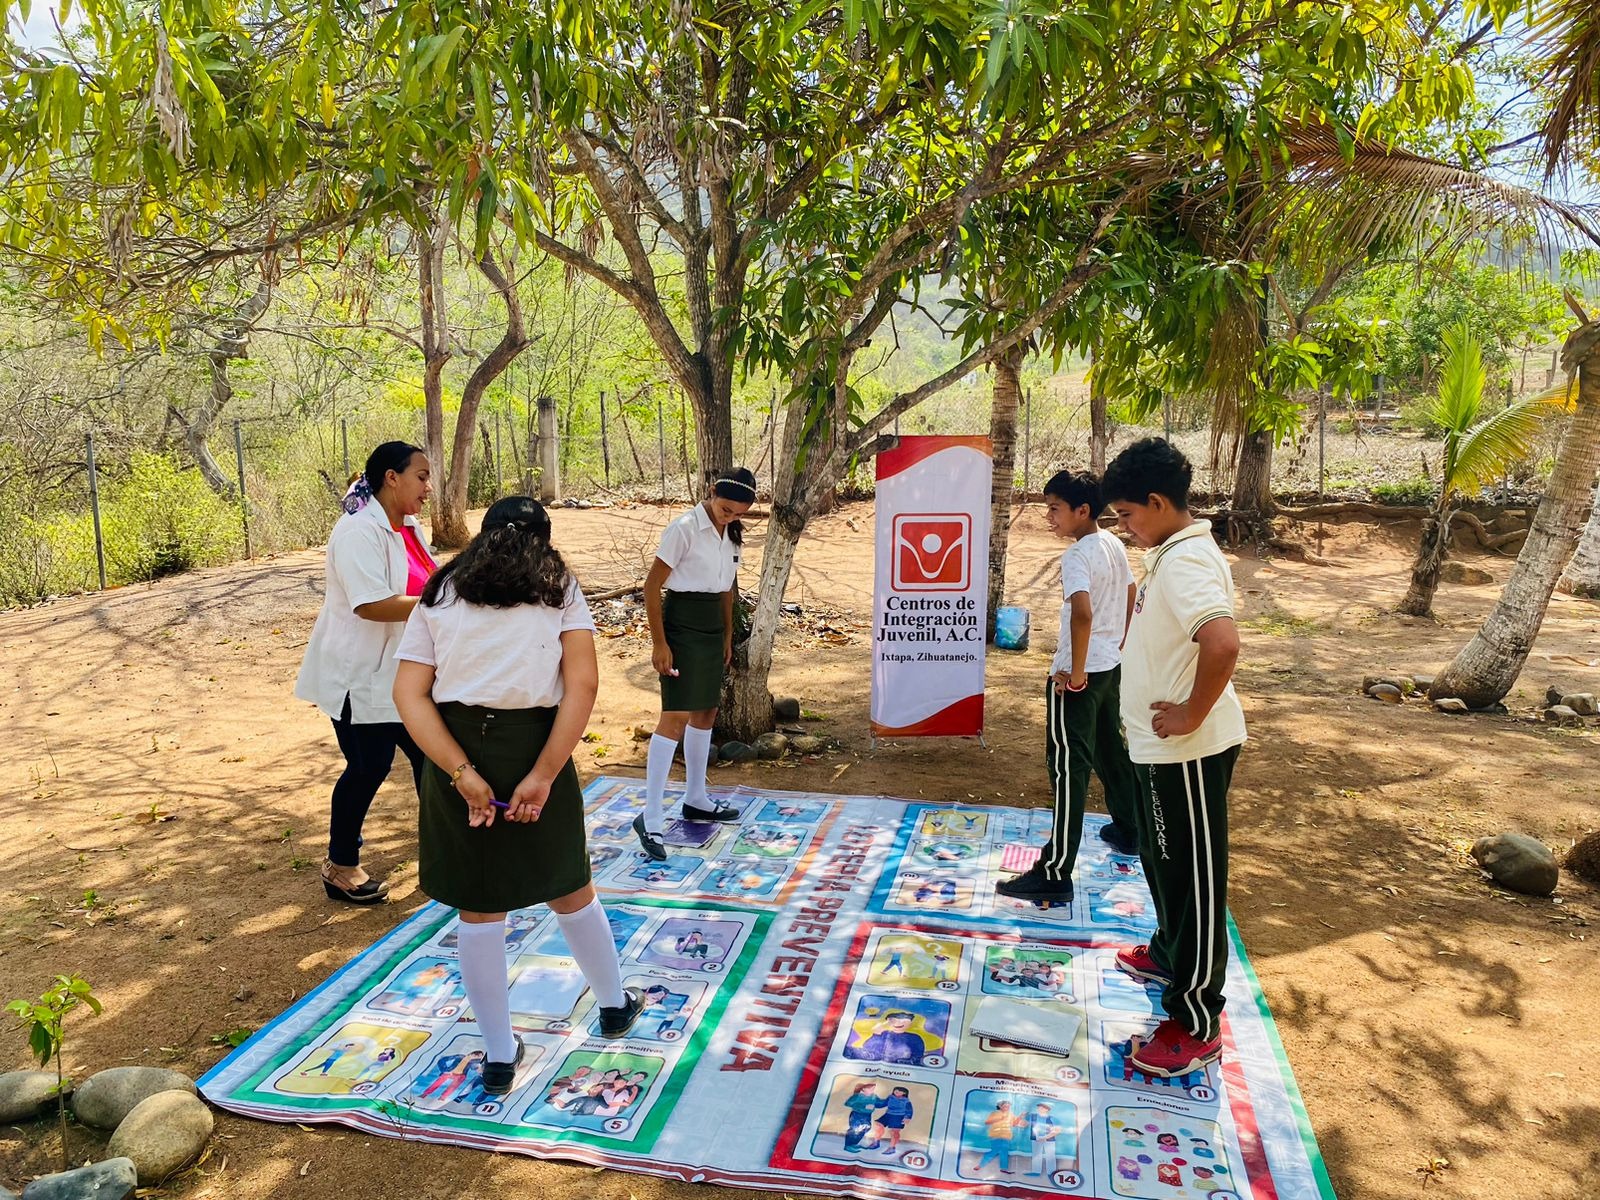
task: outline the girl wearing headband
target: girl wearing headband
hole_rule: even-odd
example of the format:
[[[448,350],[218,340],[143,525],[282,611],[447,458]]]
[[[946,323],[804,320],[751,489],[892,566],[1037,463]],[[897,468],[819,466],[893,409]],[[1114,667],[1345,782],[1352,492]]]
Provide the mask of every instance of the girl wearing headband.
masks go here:
[[[436,565],[416,518],[431,492],[429,459],[421,448],[398,440],[377,446],[343,500],[343,513],[328,538],[325,600],[309,640],[294,695],[315,705],[331,719],[345,766],[332,791],[329,844],[321,874],[328,897],[355,904],[374,904],[387,898],[387,884],[371,879],[359,864],[364,820],[377,791],[388,776],[397,747],[410,759],[415,779],[423,757],[405,730],[391,698],[396,653],[408,619]]]
[[[645,854],[658,861],[666,859],[664,797],[673,758],[682,740],[685,768],[682,814],[687,821],[736,821],[739,811],[707,797],[706,774],[713,726],[720,701],[724,671],[732,660],[733,608],[742,539],[741,517],[756,500],[756,476],[746,468],[736,468],[720,476],[703,502],[667,525],[643,589],[653,644],[652,662],[660,678],[662,712],[647,750],[646,811],[632,823]]]
[[[598,1004],[600,1035],[611,1039],[625,1035],[645,1004],[638,989],[624,989],[612,930],[590,880],[581,789],[570,757],[589,719],[598,687],[593,621],[580,589],[550,541],[551,525],[543,507],[529,497],[510,497],[491,506],[474,540],[429,582],[399,648],[394,700],[411,735],[427,756],[420,787],[419,884],[427,895],[459,910],[458,953],[461,977],[487,1053],[481,1074],[484,1091],[497,1095],[511,1091],[524,1049],[512,1026],[507,985],[506,915],[511,911],[547,903]]]

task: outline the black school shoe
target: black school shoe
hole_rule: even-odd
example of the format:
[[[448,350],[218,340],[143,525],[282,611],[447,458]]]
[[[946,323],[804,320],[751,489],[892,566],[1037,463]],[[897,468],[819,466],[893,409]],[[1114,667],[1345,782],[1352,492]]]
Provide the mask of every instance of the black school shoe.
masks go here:
[[[644,1007],[643,995],[638,988],[624,988],[624,1005],[615,1007],[600,1007],[600,1028],[601,1036],[608,1039],[615,1039],[623,1037],[630,1031]]]
[[[1115,822],[1111,822],[1101,827],[1098,833],[1099,838],[1119,854],[1135,857],[1139,856],[1139,848],[1136,834]]]
[[[1041,868],[1036,865],[1026,872],[1008,880],[996,882],[995,889],[998,894],[1015,899],[1037,903],[1070,903],[1074,896],[1073,884],[1068,880],[1048,880]]]
[[[525,1054],[525,1045],[519,1034],[515,1035],[516,1051],[514,1061],[507,1063],[485,1061],[481,1068],[481,1083],[484,1093],[492,1095],[505,1095],[512,1090],[516,1069],[523,1061]]]
[[[668,857],[666,849],[660,838],[649,832],[645,826],[643,814],[639,814],[633,821],[632,828],[637,836],[643,852],[651,859],[657,861],[665,861]]]
[[[704,808],[684,802],[682,810],[684,819],[688,821],[703,822],[732,822],[740,819],[741,814],[738,809],[720,804],[712,808]]]

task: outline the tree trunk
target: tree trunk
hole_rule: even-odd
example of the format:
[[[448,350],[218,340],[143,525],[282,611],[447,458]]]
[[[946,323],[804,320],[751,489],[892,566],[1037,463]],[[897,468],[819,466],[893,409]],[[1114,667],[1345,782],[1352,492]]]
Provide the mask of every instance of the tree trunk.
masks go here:
[[[1091,425],[1090,448],[1090,471],[1098,478],[1105,473],[1109,443],[1109,433],[1106,395],[1097,376],[1091,371],[1090,380],[1090,409]]]
[[[1248,514],[1253,520],[1262,520],[1276,514],[1276,505],[1271,488],[1271,477],[1274,442],[1273,432],[1264,430],[1247,434],[1242,440],[1235,477],[1232,506],[1235,511]]]
[[[799,509],[774,502],[767,528],[756,604],[751,617],[750,637],[734,646],[734,668],[726,680],[717,727],[733,738],[747,742],[774,727],[771,691],[767,688],[778,627],[781,619],[783,595],[791,573],[799,540],[808,519]]]
[[[1431,617],[1433,600],[1438,587],[1449,544],[1450,504],[1445,504],[1425,519],[1418,551],[1412,568],[1410,585],[1406,594],[1397,607],[1399,613],[1421,617]]]
[[[507,369],[529,344],[520,303],[514,283],[514,263],[508,258],[509,275],[494,258],[491,251],[486,251],[476,265],[500,296],[506,310],[505,327],[500,341],[478,364],[464,388],[454,433],[449,472],[435,502],[432,524],[434,543],[442,549],[463,546],[470,538],[465,519],[477,413],[487,389]]]
[[[441,509],[446,507],[443,483],[446,478],[442,374],[452,355],[449,340],[446,298],[444,294],[444,255],[448,226],[445,212],[441,211],[432,229],[419,233],[418,280],[421,342],[424,364],[423,385],[425,408],[425,450],[430,461],[433,479],[439,482],[439,494],[430,520],[433,543],[441,548],[461,544],[448,541],[448,511],[441,515]]]
[[[1591,496],[1591,511],[1576,551],[1558,582],[1557,590],[1579,597],[1600,598],[1600,488]]]
[[[1497,605],[1469,643],[1437,678],[1430,694],[1433,698],[1458,697],[1474,708],[1485,708],[1501,700],[1514,686],[1540,628],[1552,592],[1577,543],[1592,496],[1596,475],[1600,468],[1600,322],[1589,322],[1570,334],[1563,349],[1562,362],[1569,372],[1576,369],[1579,381],[1577,411],[1560,443],[1551,479],[1528,536]]]
[[[168,410],[182,428],[186,447],[207,484],[217,494],[231,501],[236,499],[236,489],[233,481],[215,460],[209,449],[208,439],[234,393],[229,376],[230,360],[248,358],[250,333],[268,307],[272,293],[272,284],[269,274],[263,274],[253,294],[226,323],[213,346],[205,351],[210,377],[210,388],[206,398],[193,413],[186,418],[175,409]]]
[[[993,462],[989,548],[988,602],[986,640],[992,641],[998,609],[1004,598],[1006,560],[1012,501],[1015,488],[1015,458],[1017,417],[1020,399],[1020,370],[1024,354],[1020,347],[995,361],[990,435],[993,449]]]

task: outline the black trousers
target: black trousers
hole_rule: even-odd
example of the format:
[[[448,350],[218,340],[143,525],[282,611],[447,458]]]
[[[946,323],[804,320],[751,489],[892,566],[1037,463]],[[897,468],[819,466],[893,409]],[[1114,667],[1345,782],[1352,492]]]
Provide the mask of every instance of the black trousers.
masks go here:
[[[1148,785],[1146,803],[1141,806],[1139,836],[1142,863],[1155,906],[1158,927],[1150,946],[1151,957],[1173,977],[1163,992],[1162,1003],[1167,1015],[1203,1041],[1216,1037],[1224,1004],[1223,985],[1228,951],[1227,910],[1228,836],[1227,794],[1239,750],[1237,745],[1212,756],[1181,763],[1139,765],[1137,769]]]
[[[364,820],[378,789],[389,775],[397,747],[410,759],[414,783],[419,789],[425,757],[400,722],[357,724],[352,722],[350,700],[347,696],[339,719],[333,721],[335,736],[347,764],[332,791],[328,858],[342,867],[359,865]]]
[[[1139,785],[1120,726],[1120,665],[1104,672],[1087,673],[1084,691],[1057,694],[1053,678],[1046,678],[1046,755],[1054,805],[1052,833],[1039,861],[1047,880],[1070,880],[1081,839],[1090,772],[1100,776],[1108,810],[1114,822],[1132,834],[1138,829]]]

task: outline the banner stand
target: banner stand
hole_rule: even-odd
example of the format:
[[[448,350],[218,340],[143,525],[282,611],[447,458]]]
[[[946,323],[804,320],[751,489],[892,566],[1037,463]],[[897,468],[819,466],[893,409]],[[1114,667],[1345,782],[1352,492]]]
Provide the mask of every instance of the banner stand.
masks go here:
[[[989,526],[993,470],[991,444],[987,436],[897,436],[876,455],[875,572],[872,636],[871,743],[915,737],[976,738],[983,747]]]

